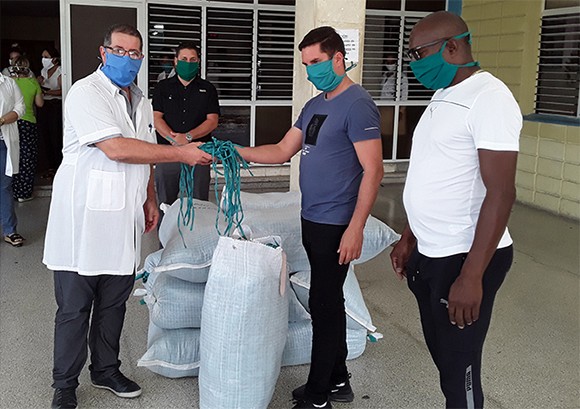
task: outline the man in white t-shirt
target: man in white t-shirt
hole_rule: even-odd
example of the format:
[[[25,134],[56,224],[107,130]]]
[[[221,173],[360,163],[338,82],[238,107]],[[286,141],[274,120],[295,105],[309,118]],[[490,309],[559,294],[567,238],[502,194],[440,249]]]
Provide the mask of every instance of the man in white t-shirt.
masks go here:
[[[79,376],[87,358],[87,346],[90,350],[90,370],[92,386],[109,390],[119,397],[133,398],[141,395],[141,388],[121,373],[119,357],[120,339],[125,313],[125,304],[133,287],[135,270],[139,264],[141,235],[155,228],[159,216],[156,200],[152,163],[181,162],[191,165],[211,163],[211,156],[199,149],[196,143],[180,146],[156,145],[152,106],[134,82],[143,60],[141,35],[132,25],[118,24],[110,28],[99,51],[103,63],[96,71],[73,85],[65,100],[63,161],[55,176],[46,237],[43,262],[54,272],[55,296],[58,307],[55,320],[53,381],[54,392],[52,408],[73,408],[77,406],[76,391]]]
[[[446,407],[461,408],[482,408],[484,399],[481,384],[481,362],[483,345],[490,322],[494,298],[511,265],[513,254],[512,241],[506,226],[515,197],[515,176],[522,116],[515,99],[505,84],[490,74],[479,69],[471,54],[470,35],[464,20],[448,12],[436,12],[419,21],[412,30],[409,41],[410,66],[418,80],[428,88],[437,90],[415,129],[408,173],[403,198],[409,224],[391,254],[392,267],[400,278],[406,277],[409,287],[417,298],[426,343],[440,374],[440,384],[446,399]]]

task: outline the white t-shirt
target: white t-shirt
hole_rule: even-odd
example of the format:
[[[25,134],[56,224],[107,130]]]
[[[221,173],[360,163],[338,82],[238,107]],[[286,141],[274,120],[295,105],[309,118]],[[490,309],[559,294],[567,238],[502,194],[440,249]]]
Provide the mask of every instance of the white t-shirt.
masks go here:
[[[76,82],[67,95],[64,106],[64,138],[63,161],[55,176],[46,237],[43,262],[52,270],[75,271],[82,275],[92,276],[104,274],[119,275],[131,275],[139,264],[141,239],[145,222],[143,206],[147,196],[147,186],[151,166],[122,163],[111,160],[93,144],[116,135],[156,143],[152,106],[147,98],[141,98],[136,110],[135,126],[127,110],[126,102],[119,89],[98,69],[94,73]]]
[[[478,149],[501,151],[518,151],[522,117],[518,104],[505,84],[487,72],[480,72],[466,79],[457,85],[436,91],[414,131],[410,162],[403,198],[410,227],[417,240],[419,253],[431,257],[442,257],[470,251],[480,210],[486,193],[479,168]],[[513,244],[507,227],[497,247],[502,248]]]
[[[61,77],[62,73],[61,67],[59,65],[50,77],[48,75],[48,71],[51,67],[48,69],[43,68],[41,71],[41,75],[44,79],[44,81],[41,86],[50,90],[55,90],[62,89],[58,82],[59,77]],[[56,95],[49,95],[45,94],[44,97],[45,100],[57,99],[61,99],[63,97]]]

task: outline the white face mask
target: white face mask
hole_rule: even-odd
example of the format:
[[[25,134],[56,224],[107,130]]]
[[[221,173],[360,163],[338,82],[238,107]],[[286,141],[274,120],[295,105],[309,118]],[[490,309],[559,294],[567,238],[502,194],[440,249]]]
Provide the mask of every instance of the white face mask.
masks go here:
[[[45,69],[48,69],[52,67],[53,66],[52,59],[53,58],[44,58],[43,56],[42,60],[42,64]]]
[[[397,67],[397,65],[395,64],[386,64],[385,66],[388,71],[395,71]]]

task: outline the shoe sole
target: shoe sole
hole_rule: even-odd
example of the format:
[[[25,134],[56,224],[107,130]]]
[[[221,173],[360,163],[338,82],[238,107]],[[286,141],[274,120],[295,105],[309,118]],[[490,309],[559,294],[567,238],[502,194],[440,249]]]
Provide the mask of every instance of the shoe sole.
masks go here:
[[[333,402],[348,403],[353,402],[354,398],[354,394],[343,396],[338,396],[334,395],[333,397],[332,393],[330,396],[329,394],[329,400]]]
[[[111,388],[107,386],[101,385],[99,385],[92,383],[92,386],[96,388],[109,390],[117,396],[123,398],[135,398],[141,395],[142,394],[142,390],[141,389],[137,391],[131,392],[118,392]]]

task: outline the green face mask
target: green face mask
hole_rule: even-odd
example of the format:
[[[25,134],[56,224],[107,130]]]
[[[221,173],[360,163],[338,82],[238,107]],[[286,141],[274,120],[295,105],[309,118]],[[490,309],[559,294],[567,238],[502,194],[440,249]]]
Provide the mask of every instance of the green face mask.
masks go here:
[[[443,53],[448,41],[444,41],[438,53],[427,56],[416,61],[409,62],[410,67],[418,81],[422,83],[427,88],[435,90],[448,87],[452,82],[459,68],[464,67],[478,66],[479,62],[474,61],[466,64],[458,65],[448,63],[443,57]],[[469,37],[469,42],[471,45],[470,32],[466,32],[451,38],[458,39],[465,37]]]
[[[193,79],[198,74],[199,68],[199,62],[189,62],[181,60],[178,60],[176,66],[176,72],[179,77],[185,81],[189,81]]]

